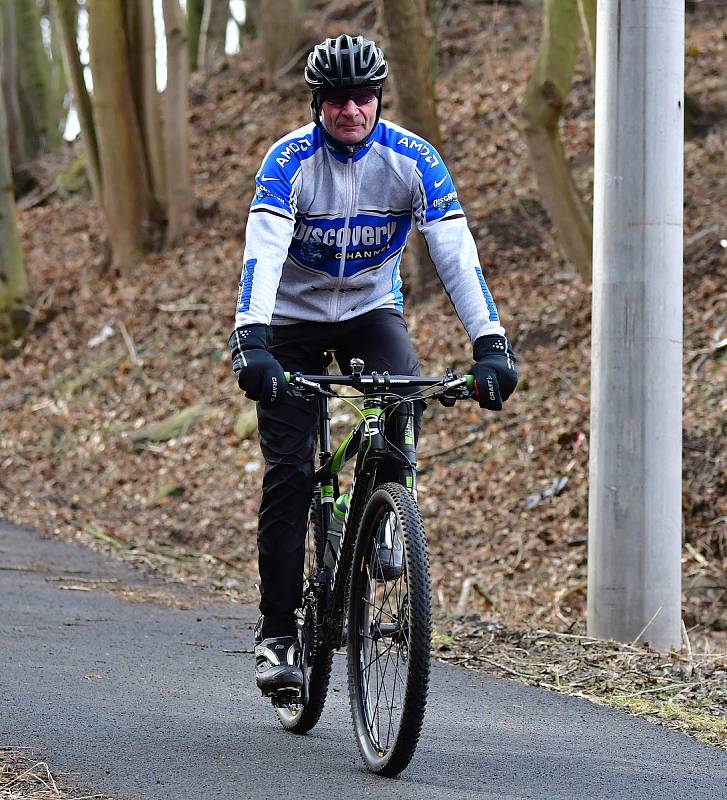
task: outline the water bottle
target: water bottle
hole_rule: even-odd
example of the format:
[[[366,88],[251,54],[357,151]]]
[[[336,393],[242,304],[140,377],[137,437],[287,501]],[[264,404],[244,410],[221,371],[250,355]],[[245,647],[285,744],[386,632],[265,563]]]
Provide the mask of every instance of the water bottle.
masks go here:
[[[333,503],[331,519],[331,524],[327,539],[324,556],[325,565],[333,569],[338,555],[343,526],[350,498],[349,494],[346,493],[339,496]]]

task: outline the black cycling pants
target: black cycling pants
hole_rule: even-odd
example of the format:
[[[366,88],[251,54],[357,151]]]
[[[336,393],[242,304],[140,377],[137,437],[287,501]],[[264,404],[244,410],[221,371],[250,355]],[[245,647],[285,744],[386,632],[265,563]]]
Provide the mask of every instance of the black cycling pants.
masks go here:
[[[318,398],[305,399],[286,396],[274,409],[257,408],[261,449],[266,463],[259,514],[258,541],[261,597],[260,610],[265,617],[262,632],[264,637],[295,634],[294,610],[301,605],[306,533],[311,500],[318,427]],[[320,375],[324,365],[323,352],[333,349],[342,374],[350,374],[349,359],[356,357],[365,361],[364,371],[388,371],[392,374],[419,375],[419,367],[402,314],[392,309],[378,309],[350,320],[336,323],[305,322],[273,326],[273,340],[270,350],[285,370]],[[415,433],[418,439],[423,404],[416,402],[415,407]]]

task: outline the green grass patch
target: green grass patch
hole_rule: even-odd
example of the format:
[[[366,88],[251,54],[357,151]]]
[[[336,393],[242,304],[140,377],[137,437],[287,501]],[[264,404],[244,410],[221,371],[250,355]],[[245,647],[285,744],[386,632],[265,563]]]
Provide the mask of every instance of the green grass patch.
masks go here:
[[[628,697],[616,695],[601,697],[602,701],[608,706],[628,712],[640,717],[653,717],[674,729],[690,734],[703,743],[724,748],[727,744],[727,719],[723,716],[716,716],[707,709],[700,709],[694,701],[687,704],[674,697],[669,697],[666,693],[661,696],[657,695]]]

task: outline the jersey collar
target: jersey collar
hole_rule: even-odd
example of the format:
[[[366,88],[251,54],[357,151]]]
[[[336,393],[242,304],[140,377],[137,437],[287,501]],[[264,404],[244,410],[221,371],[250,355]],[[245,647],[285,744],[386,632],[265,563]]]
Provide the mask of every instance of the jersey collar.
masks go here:
[[[379,125],[378,121],[371,132],[360,142],[354,145],[346,145],[338,141],[332,137],[321,123],[319,125],[326,148],[331,155],[337,160],[341,162],[345,162],[351,159],[355,162],[364,157],[369,150],[375,138]]]

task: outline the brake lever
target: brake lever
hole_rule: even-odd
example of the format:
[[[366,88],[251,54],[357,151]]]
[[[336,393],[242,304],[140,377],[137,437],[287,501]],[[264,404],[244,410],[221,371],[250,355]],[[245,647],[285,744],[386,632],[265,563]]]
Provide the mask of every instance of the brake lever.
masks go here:
[[[287,395],[291,397],[298,398],[304,398],[307,396],[304,390],[292,384],[287,387]]]
[[[453,407],[458,400],[472,397],[474,393],[473,384],[473,379],[468,375],[457,377],[454,376],[451,370],[447,370],[447,379],[444,384],[444,389],[439,392],[434,393],[433,397],[437,399],[443,407]]]
[[[322,392],[322,388],[319,383],[306,380],[300,373],[285,373],[285,377],[288,382],[287,392],[290,396],[298,398],[304,398],[314,394],[318,394]]]

